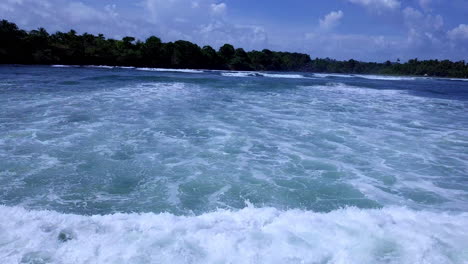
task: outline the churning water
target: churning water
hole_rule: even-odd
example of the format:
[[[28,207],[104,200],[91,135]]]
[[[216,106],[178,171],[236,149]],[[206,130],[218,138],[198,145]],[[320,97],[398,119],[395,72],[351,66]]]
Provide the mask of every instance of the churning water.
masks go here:
[[[468,84],[465,80],[330,74],[172,70],[144,68],[88,67],[5,67],[0,67],[0,259],[2,263],[468,263]]]

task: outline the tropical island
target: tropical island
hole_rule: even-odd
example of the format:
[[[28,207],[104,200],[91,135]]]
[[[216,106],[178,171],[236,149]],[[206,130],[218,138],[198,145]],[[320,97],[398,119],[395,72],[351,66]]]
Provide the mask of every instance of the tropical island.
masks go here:
[[[424,60],[412,59],[403,63],[398,60],[394,62],[388,61],[383,63],[373,62],[363,62],[355,60],[341,61],[328,58],[317,58],[313,59],[307,54],[287,52],[278,52],[265,49],[261,51],[246,51],[241,48],[236,48],[229,44],[225,44],[217,50],[209,46],[200,47],[192,42],[182,40],[164,43],[159,37],[151,36],[144,41],[128,36],[118,40],[106,37],[102,34],[95,35],[86,33],[81,35],[72,29],[68,33],[58,32],[50,35],[44,28],[28,31],[19,29],[17,25],[6,20],[0,20],[0,64],[21,64],[48,65],[52,64],[75,65],[99,65],[198,69],[260,71],[296,71],[325,73],[406,75],[463,78],[468,78],[468,64],[464,61],[453,62],[449,60]]]

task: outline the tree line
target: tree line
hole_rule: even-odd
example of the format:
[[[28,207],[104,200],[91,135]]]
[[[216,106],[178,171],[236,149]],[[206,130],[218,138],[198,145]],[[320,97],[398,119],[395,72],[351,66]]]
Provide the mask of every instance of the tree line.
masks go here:
[[[76,65],[99,65],[201,69],[275,71],[305,71],[323,73],[387,74],[394,75],[423,75],[445,77],[455,77],[468,78],[468,64],[463,61],[454,62],[447,60],[424,60],[412,59],[405,63],[387,61],[386,63],[364,62],[354,60],[340,61],[327,58],[323,59],[318,58],[313,59],[307,54],[284,52],[277,52],[266,49],[259,51],[246,51],[228,44],[223,45],[217,50],[209,46],[200,47],[188,41],[180,40],[173,42],[163,43],[160,38],[152,36],[143,41],[128,36],[118,40],[106,37],[102,34],[95,35],[86,33],[81,35],[72,29],[68,33],[58,32],[50,35],[44,28],[28,31],[19,29],[17,25],[6,20],[0,20],[0,64],[53,64]]]

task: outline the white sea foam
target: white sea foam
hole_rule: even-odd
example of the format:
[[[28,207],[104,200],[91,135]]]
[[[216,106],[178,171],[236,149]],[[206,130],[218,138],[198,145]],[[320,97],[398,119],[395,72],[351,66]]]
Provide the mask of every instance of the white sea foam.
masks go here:
[[[256,72],[222,72],[221,75],[227,77],[253,77],[260,76],[260,74]]]
[[[328,74],[314,73],[314,76],[317,77],[323,78],[334,77],[348,78],[352,78],[354,77],[353,75],[343,74]]]
[[[113,69],[114,67],[115,66],[101,65],[87,65],[83,67],[92,68],[96,68],[109,69]]]
[[[298,74],[275,74],[271,73],[253,72],[222,72],[221,75],[227,77],[259,77],[278,78],[298,79],[303,79],[308,77]]]
[[[0,257],[3,263],[186,263],[461,263],[467,263],[468,257],[466,246],[468,242],[468,213],[453,214],[411,210],[402,208],[391,208],[368,210],[350,208],[324,213],[296,210],[282,211],[272,208],[247,208],[237,211],[220,210],[196,216],[177,216],[170,214],[123,214],[87,216],[61,214],[53,211],[28,211],[22,208],[0,206]]]
[[[455,81],[468,81],[468,79],[456,78],[452,78],[448,80]]]
[[[314,73],[315,78],[316,77],[325,78],[331,77],[352,78],[362,78],[374,80],[416,80],[416,78],[414,77],[405,77],[395,76],[375,75],[366,75],[360,74],[362,75],[356,74],[338,74],[318,73]]]
[[[412,80],[416,80],[416,78],[414,77],[407,77],[393,76],[375,75],[354,75],[354,76],[367,79],[378,80],[393,80],[397,81]]]
[[[76,68],[81,66],[78,65],[52,65],[49,67],[60,68]]]
[[[179,97],[184,96],[188,97],[192,93],[197,91],[198,86],[177,82],[169,83],[150,82],[146,83],[142,83],[107,91],[99,91],[93,96],[99,96],[103,100],[111,102],[118,100],[122,103],[133,105],[135,102],[143,105],[150,104],[155,100],[168,99],[174,99],[175,96]]]
[[[95,68],[108,69],[118,68],[123,69],[135,69],[135,67],[129,66],[118,66],[100,65],[86,65],[82,67],[91,68]],[[81,67],[80,65],[51,65],[51,67],[58,68],[64,68],[77,67]]]
[[[265,76],[263,77],[278,78],[288,78],[297,79],[308,78],[302,75],[296,74],[276,74],[262,73],[261,75]]]
[[[176,69],[158,68],[136,68],[137,70],[144,71],[148,71],[165,72],[174,72],[191,73],[201,73],[205,72],[201,70],[187,69]]]
[[[375,89],[363,87],[348,85],[344,83],[336,83],[327,83],[327,85],[302,86],[297,87],[310,88],[329,92],[333,92],[341,94],[347,93],[351,94],[360,95],[373,95],[377,94],[384,95],[396,95],[405,94],[405,91],[388,89]]]

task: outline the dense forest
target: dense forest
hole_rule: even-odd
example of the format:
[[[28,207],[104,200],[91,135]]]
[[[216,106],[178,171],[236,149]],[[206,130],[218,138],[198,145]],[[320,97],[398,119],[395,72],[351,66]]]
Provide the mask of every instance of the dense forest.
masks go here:
[[[231,44],[226,44],[216,50],[209,46],[200,47],[188,41],[180,40],[173,42],[163,43],[158,37],[152,36],[143,41],[137,40],[133,37],[125,37],[120,40],[106,38],[101,34],[96,36],[86,33],[79,35],[74,29],[66,33],[60,32],[50,34],[43,28],[30,31],[20,30],[17,25],[6,20],[0,20],[0,64],[45,64],[90,65],[137,66],[171,68],[216,69],[268,71],[307,71],[311,72],[402,75],[419,75],[468,78],[468,65],[465,61],[453,62],[446,60],[424,60],[412,59],[405,63],[387,61],[386,63],[362,62],[354,60],[340,61],[329,59],[312,59],[307,54],[271,51],[267,49],[247,52],[241,48],[235,49]]]

